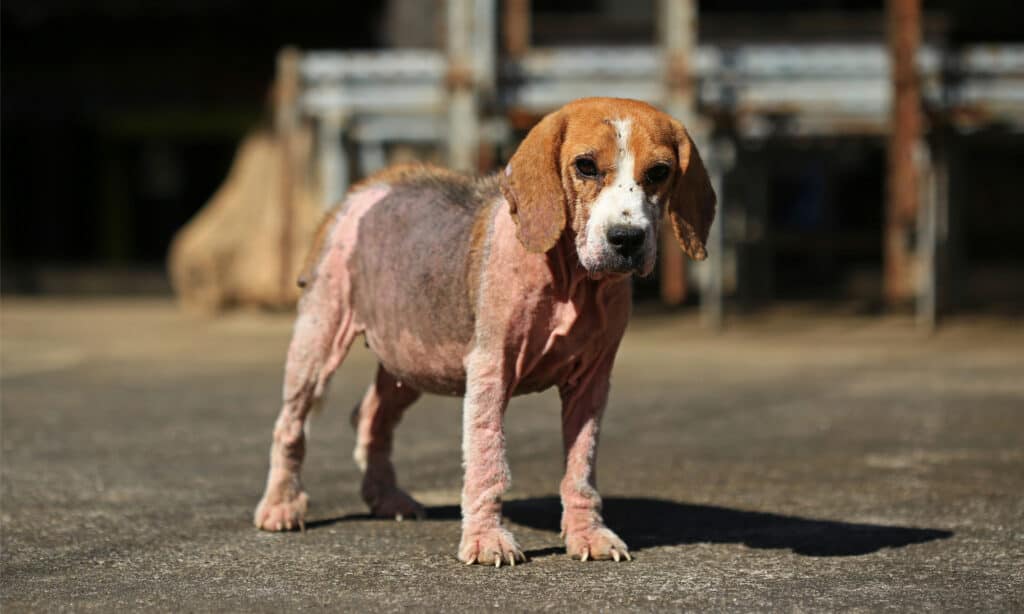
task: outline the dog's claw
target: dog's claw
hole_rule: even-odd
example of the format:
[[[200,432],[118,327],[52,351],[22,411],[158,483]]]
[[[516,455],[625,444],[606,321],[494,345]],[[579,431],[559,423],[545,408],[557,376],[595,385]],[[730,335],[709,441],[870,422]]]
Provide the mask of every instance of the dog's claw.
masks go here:
[[[576,532],[569,528],[566,542],[567,552],[574,557],[578,557],[580,561],[597,560],[611,560],[617,562],[624,560],[632,560],[628,552],[628,548],[617,535],[604,526],[590,527]]]
[[[512,535],[505,528],[497,527],[478,532],[464,534],[459,549],[458,558],[466,564],[492,565],[496,568],[500,568],[504,564],[514,566],[517,561],[525,561],[526,558]]]

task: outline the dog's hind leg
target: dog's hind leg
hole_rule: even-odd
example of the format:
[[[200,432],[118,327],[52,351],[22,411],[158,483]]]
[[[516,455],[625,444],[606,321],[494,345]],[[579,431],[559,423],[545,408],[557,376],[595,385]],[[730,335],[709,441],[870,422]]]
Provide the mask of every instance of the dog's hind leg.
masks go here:
[[[330,377],[343,361],[354,339],[362,330],[356,321],[351,301],[351,284],[346,266],[352,243],[343,240],[346,230],[344,221],[340,221],[332,231],[319,263],[300,301],[298,315],[288,353],[284,379],[283,406],[275,425],[270,456],[270,466],[265,493],[254,513],[254,523],[258,528],[275,531],[303,528],[308,499],[302,487],[300,476],[301,465],[305,456],[306,422],[310,412],[322,403]]]
[[[330,377],[344,359],[357,332],[353,325],[351,313],[337,303],[323,304],[309,300],[316,293],[315,289],[303,299],[287,358],[282,408],[275,424],[270,455],[270,467],[265,492],[255,512],[254,524],[264,530],[277,531],[303,528],[308,498],[302,487],[300,473],[305,454],[307,417],[323,402]],[[346,312],[324,314],[325,309]],[[335,326],[326,326],[332,320]]]
[[[361,494],[373,514],[380,517],[393,517],[399,520],[410,517],[423,518],[423,507],[398,487],[394,468],[390,459],[393,440],[393,432],[405,410],[420,397],[420,392],[399,381],[380,365],[375,380],[369,387],[362,401],[354,410],[352,420],[358,437],[353,456],[363,473]]]

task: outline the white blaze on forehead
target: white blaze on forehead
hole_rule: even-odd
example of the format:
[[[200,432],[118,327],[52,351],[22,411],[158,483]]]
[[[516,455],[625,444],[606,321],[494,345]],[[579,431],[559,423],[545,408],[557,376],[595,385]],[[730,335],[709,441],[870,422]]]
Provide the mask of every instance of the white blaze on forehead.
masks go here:
[[[631,185],[635,185],[634,175],[635,165],[635,157],[633,153],[629,148],[629,140],[631,129],[631,121],[621,119],[617,120],[612,120],[611,123],[616,132],[617,150],[616,163],[617,171],[613,186],[620,187],[627,184]]]
[[[634,152],[628,147],[631,130],[631,121],[627,119],[617,119],[610,122],[616,133],[616,160],[613,180],[599,193],[590,217],[590,230],[604,234],[608,227],[619,224],[642,226],[647,224],[644,208],[645,195],[642,187],[638,185],[634,177],[636,162]]]
[[[577,246],[584,266],[597,266],[615,251],[607,242],[607,233],[610,228],[621,225],[644,229],[647,236],[643,250],[645,261],[651,261],[644,267],[645,275],[652,265],[656,246],[653,240],[656,203],[649,202],[643,188],[635,179],[636,157],[629,145],[632,123],[630,119],[616,119],[609,122],[615,131],[616,149],[614,175],[611,182],[602,189],[593,204],[587,223],[584,244]]]

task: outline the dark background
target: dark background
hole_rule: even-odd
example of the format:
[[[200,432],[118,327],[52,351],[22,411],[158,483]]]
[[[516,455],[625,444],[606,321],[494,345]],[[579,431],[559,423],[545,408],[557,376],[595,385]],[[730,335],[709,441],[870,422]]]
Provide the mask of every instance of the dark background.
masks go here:
[[[419,31],[405,31],[394,17],[399,3],[316,1],[266,4],[229,0],[181,0],[169,3],[110,0],[96,2],[7,0],[2,7],[2,255],[4,291],[41,291],[39,272],[48,269],[161,270],[171,236],[208,200],[224,177],[241,136],[262,120],[276,52],[285,44],[306,48],[372,48],[390,45],[439,43],[440,24],[418,24]],[[859,271],[880,269],[885,157],[881,139],[847,139],[773,144],[768,216],[780,241],[774,253],[775,292],[782,297],[821,294]],[[971,193],[971,204],[960,213],[964,262],[996,272],[1024,264],[1019,172],[1024,166],[1022,138],[994,133],[964,137],[963,188]],[[699,3],[701,39],[784,39],[794,36],[885,41],[881,2],[707,0]],[[652,2],[636,2],[636,12],[609,11],[607,3],[581,0],[534,2],[534,44],[623,43],[650,41],[654,27]],[[1018,1],[926,1],[925,36],[951,45],[974,41],[1014,41],[1024,36],[1024,21]],[[828,212],[802,212],[808,190],[829,189],[837,198]],[[824,174],[813,171],[824,155],[838,159]],[[740,170],[745,157],[765,155],[763,148],[740,152]],[[823,175],[828,186],[814,184]]]

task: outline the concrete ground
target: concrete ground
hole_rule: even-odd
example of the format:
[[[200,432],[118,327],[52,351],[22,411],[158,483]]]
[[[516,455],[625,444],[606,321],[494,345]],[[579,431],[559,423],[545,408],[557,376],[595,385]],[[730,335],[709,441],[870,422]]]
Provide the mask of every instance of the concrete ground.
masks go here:
[[[397,458],[400,480],[428,506],[429,520],[399,522],[368,519],[359,498],[348,413],[370,379],[373,358],[360,347],[337,374],[328,410],[315,420],[306,473],[312,520],[306,534],[264,534],[251,527],[251,511],[261,493],[291,318],[247,313],[211,321],[189,318],[162,301],[69,302],[5,299],[2,308],[2,539],[0,606],[6,612],[46,610],[291,611],[307,608],[338,610],[659,610],[1024,610],[1024,326],[1011,320],[958,320],[931,338],[920,338],[906,319],[828,317],[795,311],[743,320],[718,337],[703,331],[692,315],[636,317],[620,352],[601,448],[599,473],[608,522],[634,550],[634,563],[578,562],[565,557],[558,538],[560,459],[557,395],[548,393],[515,399],[506,419],[514,484],[505,507],[508,522],[532,560],[514,568],[465,567],[456,560],[460,477],[458,401],[427,396],[414,406],[399,430]]]

